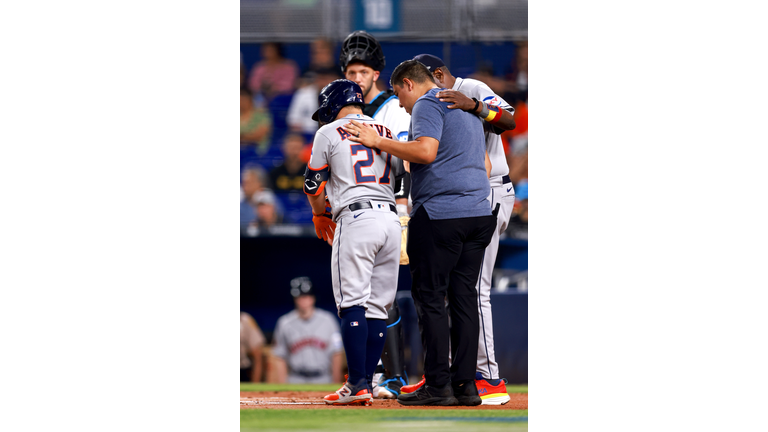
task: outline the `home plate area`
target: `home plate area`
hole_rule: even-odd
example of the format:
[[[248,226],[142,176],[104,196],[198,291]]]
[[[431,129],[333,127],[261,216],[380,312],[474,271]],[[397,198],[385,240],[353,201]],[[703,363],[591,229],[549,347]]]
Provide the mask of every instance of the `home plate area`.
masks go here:
[[[372,406],[362,406],[358,405],[346,406],[335,406],[326,404],[322,399],[328,392],[304,392],[286,391],[282,392],[273,391],[269,392],[240,392],[240,408],[245,409],[286,409],[290,408],[301,409],[433,409],[444,410],[448,409],[491,410],[513,410],[528,409],[528,393],[510,393],[510,402],[504,405],[490,406],[484,405],[472,407],[458,406],[447,407],[435,406],[407,406],[399,404],[396,400],[388,399],[374,399]]]

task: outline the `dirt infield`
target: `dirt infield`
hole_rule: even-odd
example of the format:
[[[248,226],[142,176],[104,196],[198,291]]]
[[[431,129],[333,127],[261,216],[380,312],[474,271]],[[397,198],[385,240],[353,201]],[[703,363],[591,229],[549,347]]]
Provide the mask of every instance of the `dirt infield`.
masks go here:
[[[307,391],[303,392],[289,391],[269,391],[265,392],[240,392],[240,409],[405,409],[410,408],[443,410],[447,409],[490,410],[515,410],[528,409],[528,393],[509,393],[511,400],[507,404],[498,406],[482,405],[474,407],[458,406],[447,407],[435,406],[407,406],[399,404],[396,400],[374,399],[373,405],[368,407],[360,406],[333,406],[324,404],[323,397],[329,392],[317,392]]]

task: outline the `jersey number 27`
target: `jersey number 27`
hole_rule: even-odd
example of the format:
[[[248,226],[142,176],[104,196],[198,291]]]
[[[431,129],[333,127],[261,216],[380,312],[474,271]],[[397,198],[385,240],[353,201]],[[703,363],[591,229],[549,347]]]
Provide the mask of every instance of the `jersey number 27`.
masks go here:
[[[376,182],[376,175],[362,175],[362,168],[370,167],[374,162],[374,150],[361,144],[355,144],[350,146],[352,156],[356,156],[359,152],[364,151],[367,153],[367,158],[359,160],[354,164],[355,180],[357,184]],[[390,184],[391,158],[391,154],[387,154],[387,158],[385,162],[385,170],[382,176],[378,180],[379,184]],[[381,155],[381,151],[377,148],[375,151],[377,155]]]

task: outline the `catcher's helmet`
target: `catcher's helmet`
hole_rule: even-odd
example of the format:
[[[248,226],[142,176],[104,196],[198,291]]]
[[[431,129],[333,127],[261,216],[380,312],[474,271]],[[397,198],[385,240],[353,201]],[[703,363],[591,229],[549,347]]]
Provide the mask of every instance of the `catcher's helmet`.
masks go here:
[[[361,61],[377,71],[383,70],[385,66],[385,58],[380,44],[373,36],[364,31],[355,31],[348,36],[343,42],[340,54],[339,61],[341,68],[343,74],[349,63],[354,60]]]
[[[332,82],[323,88],[318,97],[318,110],[313,114],[312,119],[325,124],[333,122],[341,109],[345,106],[354,104],[362,106],[361,108],[365,105],[362,94],[362,91],[358,84],[346,79],[340,79]]]
[[[314,292],[312,288],[312,283],[309,278],[304,276],[295,278],[290,281],[291,288],[290,292],[291,292],[292,297],[297,298],[302,295],[314,295]]]

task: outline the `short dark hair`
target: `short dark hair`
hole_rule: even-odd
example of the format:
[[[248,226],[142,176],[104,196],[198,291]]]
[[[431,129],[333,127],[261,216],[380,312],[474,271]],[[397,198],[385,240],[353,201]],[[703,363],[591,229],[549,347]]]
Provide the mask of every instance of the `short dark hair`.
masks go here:
[[[391,75],[390,84],[394,87],[395,84],[402,86],[403,79],[408,78],[416,83],[434,82],[433,81],[432,75],[425,65],[416,60],[406,60],[399,64],[394,70]]]

